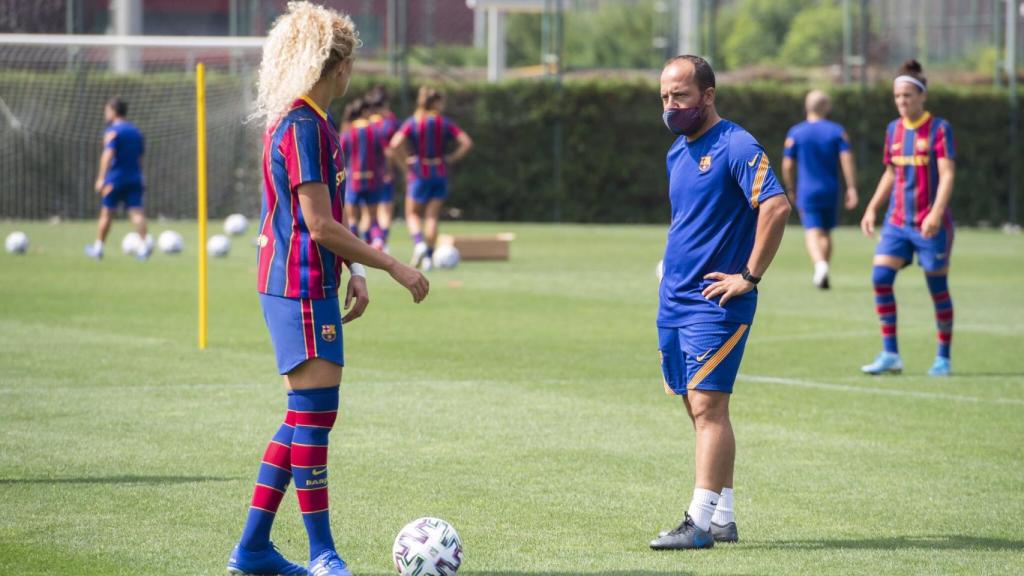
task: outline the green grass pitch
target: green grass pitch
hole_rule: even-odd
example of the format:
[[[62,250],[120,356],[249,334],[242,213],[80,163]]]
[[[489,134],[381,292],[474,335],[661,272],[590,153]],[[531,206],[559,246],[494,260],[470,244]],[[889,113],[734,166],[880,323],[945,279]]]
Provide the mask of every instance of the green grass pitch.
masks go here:
[[[900,275],[896,287],[905,375],[872,379],[857,372],[880,348],[870,284],[872,242],[850,228],[838,232],[832,292],[814,290],[799,228],[790,228],[777,261],[766,276],[733,403],[738,448],[736,499],[742,543],[694,553],[654,553],[646,545],[658,530],[678,522],[692,490],[692,433],[680,401],[663,394],[653,322],[657,300],[654,272],[666,233],[661,227],[456,224],[446,231],[511,231],[517,233],[509,263],[471,263],[431,274],[432,295],[419,307],[380,272],[370,273],[371,305],[365,317],[344,329],[347,367],[330,459],[333,527],[340,550],[358,576],[391,575],[390,546],[399,527],[416,516],[435,515],[453,522],[466,546],[462,575],[495,575],[1011,574],[1024,569],[1024,237],[962,229],[954,246],[951,290],[956,307],[953,378],[936,380],[923,376],[934,354],[934,319],[921,272],[915,265]],[[0,574],[220,574],[242,527],[259,458],[283,414],[284,398],[254,289],[254,248],[238,239],[229,258],[210,261],[210,348],[196,350],[195,224],[155,223],[152,231],[177,228],[189,243],[186,254],[139,263],[119,253],[125,222],[116,222],[106,261],[98,264],[81,256],[93,224],[0,223],[0,234],[23,228],[33,241],[27,256],[0,255]],[[273,538],[291,559],[305,561],[306,539],[291,489],[279,513]],[[394,251],[407,256],[410,247],[398,227]]]

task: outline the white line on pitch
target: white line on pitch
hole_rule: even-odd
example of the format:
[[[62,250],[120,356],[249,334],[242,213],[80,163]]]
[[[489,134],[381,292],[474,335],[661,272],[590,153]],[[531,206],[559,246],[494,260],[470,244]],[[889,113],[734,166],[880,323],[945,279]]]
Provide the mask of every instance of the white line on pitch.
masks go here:
[[[893,396],[910,397],[976,403],[989,403],[1019,405],[1024,405],[1024,400],[1013,398],[984,398],[929,392],[837,384],[790,378],[762,376],[739,375],[737,379],[753,382],[776,384],[808,388]]]

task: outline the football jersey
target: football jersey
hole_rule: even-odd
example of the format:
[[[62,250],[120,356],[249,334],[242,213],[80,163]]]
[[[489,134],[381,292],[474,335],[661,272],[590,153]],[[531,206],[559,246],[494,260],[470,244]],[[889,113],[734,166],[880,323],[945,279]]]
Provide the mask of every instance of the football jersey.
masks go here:
[[[113,157],[105,176],[104,183],[116,186],[142,184],[143,180],[141,165],[141,159],[144,153],[144,139],[140,130],[131,122],[122,119],[110,123],[104,131],[104,148],[113,150]]]
[[[790,129],[785,140],[784,156],[797,162],[796,203],[802,209],[821,209],[837,207],[840,194],[839,177],[839,157],[841,153],[849,150],[849,142],[845,129],[837,123],[827,120],[819,120],[812,122],[804,121]]]
[[[756,309],[757,290],[730,299],[724,308],[715,300],[707,300],[700,292],[715,281],[703,279],[710,272],[733,274],[743,271],[752,252],[757,226],[759,204],[767,199],[785,193],[773,173],[764,150],[749,133],[735,123],[723,119],[696,140],[690,141],[681,135],[670,148],[667,159],[671,220],[664,258],[664,274],[661,282],[657,325],[664,328],[679,327],[702,322],[722,322],[751,323]]]
[[[889,125],[886,132],[883,163],[893,167],[895,179],[886,219],[891,225],[918,229],[930,211],[938,189],[938,158],[955,159],[955,145],[952,129],[947,121],[926,112],[914,123],[900,118],[893,120]],[[947,208],[944,219],[951,223],[951,211]]]
[[[444,160],[445,147],[462,133],[461,129],[448,118],[434,113],[429,113],[411,117],[404,122],[399,130],[406,138],[409,146],[412,151],[412,155],[409,159],[409,177],[413,179],[424,179],[443,178],[447,176],[446,164]]]
[[[346,176],[348,189],[357,193],[375,190],[381,185],[381,161],[379,157],[383,157],[383,150],[380,133],[368,120],[359,119],[354,121],[341,137],[341,150],[346,160]]]
[[[301,210],[297,189],[302,183],[317,182],[327,185],[333,217],[342,222],[343,206],[344,160],[340,151],[338,134],[326,114],[311,100],[304,97],[295,101],[290,111],[265,131],[262,163],[264,180],[260,230],[258,238],[258,292],[290,298],[322,299],[336,297],[342,268],[342,259],[312,240]]]

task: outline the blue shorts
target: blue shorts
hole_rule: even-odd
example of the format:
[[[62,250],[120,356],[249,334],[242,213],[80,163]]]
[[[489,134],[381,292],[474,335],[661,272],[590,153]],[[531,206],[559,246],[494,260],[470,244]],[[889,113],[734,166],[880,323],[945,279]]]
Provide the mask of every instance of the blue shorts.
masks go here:
[[[343,342],[340,310],[338,297],[317,300],[287,298],[260,293],[260,301],[275,353],[280,374],[287,374],[307,360],[313,358],[322,358],[344,367]]]
[[[892,225],[887,223],[882,229],[880,241],[876,248],[876,255],[894,256],[905,260],[908,266],[912,261],[916,252],[919,265],[927,272],[934,272],[949,267],[954,234],[952,226],[945,224],[934,237],[927,239],[923,238],[920,231]]]
[[[408,196],[418,203],[425,204],[432,200],[445,200],[448,196],[448,183],[447,178],[433,178],[429,179],[414,179],[409,181],[408,190]]]
[[[811,207],[799,209],[801,221],[805,229],[822,229],[828,231],[832,230],[836,225],[838,217],[838,206],[824,208],[815,208]]]
[[[394,187],[393,183],[388,183],[381,186],[378,191],[379,193],[378,198],[380,203],[392,203],[394,196]]]
[[[666,393],[684,395],[690,390],[717,391],[731,393],[739,369],[750,325],[725,322],[712,322],[695,324],[679,328],[658,328],[661,363]]]
[[[127,209],[135,209],[143,207],[143,196],[144,188],[142,184],[131,184],[113,185],[113,189],[109,193],[102,197],[101,203],[104,207],[116,210],[120,204],[124,204]]]
[[[357,192],[350,190],[346,190],[345,197],[345,203],[349,205],[358,206],[362,206],[375,205],[383,202],[390,201],[388,194],[390,192],[383,187]],[[385,200],[386,196],[389,199]]]

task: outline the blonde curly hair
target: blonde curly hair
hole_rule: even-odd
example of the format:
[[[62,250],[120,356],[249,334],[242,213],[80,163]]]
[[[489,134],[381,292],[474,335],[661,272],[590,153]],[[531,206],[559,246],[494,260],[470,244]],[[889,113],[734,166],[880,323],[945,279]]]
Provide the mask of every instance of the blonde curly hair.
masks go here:
[[[307,1],[290,1],[284,14],[276,19],[267,37],[258,74],[256,107],[250,119],[265,118],[270,125],[287,112],[293,100],[305,94],[340,63],[354,56],[356,50],[361,44],[355,25],[349,16]]]

